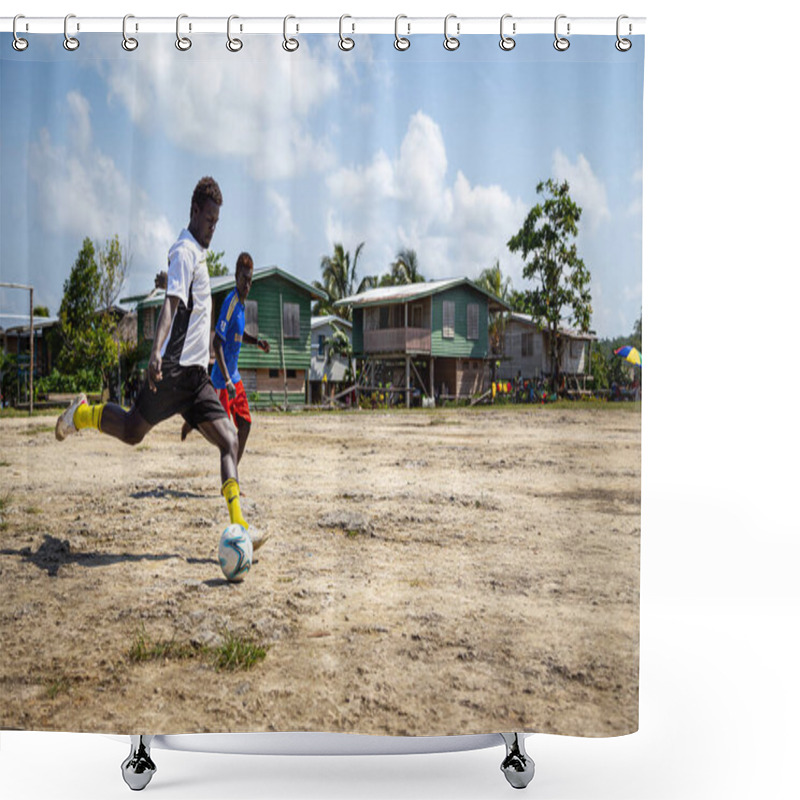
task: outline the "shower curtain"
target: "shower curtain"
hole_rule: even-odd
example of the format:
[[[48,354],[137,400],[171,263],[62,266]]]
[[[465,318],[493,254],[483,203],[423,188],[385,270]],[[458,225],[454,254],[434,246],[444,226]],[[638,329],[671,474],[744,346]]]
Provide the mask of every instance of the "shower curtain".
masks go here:
[[[0,334],[3,354],[0,423],[0,729],[107,732],[316,731],[425,736],[518,730],[585,736],[621,735],[637,729],[642,355],[641,273],[643,36],[627,49],[615,35],[545,36],[458,35],[454,19],[446,36],[387,34],[298,34],[289,20],[284,37],[211,34],[143,34],[77,33],[29,37],[25,50],[0,35]],[[221,535],[236,523],[238,573],[227,579]]]

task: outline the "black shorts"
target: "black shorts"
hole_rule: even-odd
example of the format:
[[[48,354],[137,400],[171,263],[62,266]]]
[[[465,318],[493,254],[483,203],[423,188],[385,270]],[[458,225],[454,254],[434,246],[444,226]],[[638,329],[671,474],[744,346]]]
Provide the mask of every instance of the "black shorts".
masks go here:
[[[147,422],[153,426],[178,413],[195,428],[201,423],[227,417],[212,384],[208,373],[203,367],[190,366],[162,370],[162,381],[157,383],[155,392],[149,387],[149,382],[145,380],[134,407]]]

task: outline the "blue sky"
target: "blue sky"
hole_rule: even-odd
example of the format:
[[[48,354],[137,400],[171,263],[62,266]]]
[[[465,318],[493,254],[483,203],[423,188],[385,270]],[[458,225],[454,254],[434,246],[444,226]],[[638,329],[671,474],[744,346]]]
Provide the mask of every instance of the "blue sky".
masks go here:
[[[613,37],[576,37],[567,53],[556,53],[548,36],[525,36],[511,53],[499,50],[496,36],[465,36],[458,51],[445,52],[439,36],[416,36],[409,51],[397,53],[391,36],[357,36],[354,51],[341,53],[335,36],[303,36],[298,52],[285,54],[275,36],[249,37],[240,54],[227,53],[223,37],[197,37],[190,52],[178,53],[171,35],[148,35],[133,54],[122,51],[118,35],[86,35],[76,53],[66,53],[58,36],[33,36],[27,52],[15,53],[6,34],[0,40],[0,280],[34,284],[35,301],[57,311],[63,284],[85,236],[102,241],[118,233],[133,257],[126,295],[150,289],[155,273],[165,267],[168,247],[187,223],[192,189],[201,175],[214,175],[225,198],[213,244],[231,268],[240,250],[250,251],[257,266],[277,265],[309,282],[319,276],[319,261],[339,241],[351,252],[364,240],[359,275],[384,273],[400,248],[414,248],[426,278],[475,277],[497,259],[517,290],[532,285],[522,277],[522,261],[505,247],[537,200],[536,183],[549,177],[569,180],[572,196],[583,209],[578,250],[592,273],[593,327],[601,337],[628,334],[641,309],[642,96],[644,37],[626,54],[615,51]],[[0,290],[0,312],[25,312],[26,294]]]

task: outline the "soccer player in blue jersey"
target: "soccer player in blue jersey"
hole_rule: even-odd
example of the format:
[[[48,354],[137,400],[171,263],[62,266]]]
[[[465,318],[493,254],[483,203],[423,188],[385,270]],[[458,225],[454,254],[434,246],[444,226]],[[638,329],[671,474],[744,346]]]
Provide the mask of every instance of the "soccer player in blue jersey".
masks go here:
[[[225,298],[217,320],[213,341],[215,363],[211,373],[211,382],[218,395],[223,408],[238,430],[238,449],[237,464],[241,461],[252,423],[247,396],[238,368],[238,360],[242,343],[256,345],[266,354],[271,350],[267,340],[254,337],[245,331],[245,302],[251,288],[254,268],[251,256],[243,251],[238,257],[236,265],[236,286]],[[192,426],[188,421],[183,425],[182,440],[186,437]]]

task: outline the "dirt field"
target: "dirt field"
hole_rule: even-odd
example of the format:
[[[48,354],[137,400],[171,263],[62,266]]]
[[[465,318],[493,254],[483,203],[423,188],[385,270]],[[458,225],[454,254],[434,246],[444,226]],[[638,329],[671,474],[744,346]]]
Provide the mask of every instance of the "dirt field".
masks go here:
[[[599,736],[630,732],[637,728],[641,416],[637,407],[569,407],[257,415],[240,472],[244,511],[251,525],[266,526],[271,534],[243,584],[227,584],[216,561],[217,539],[227,523],[216,451],[196,434],[180,444],[180,418],[163,423],[134,449],[91,431],[57,443],[52,432],[56,416],[0,420],[0,728],[138,733],[310,730],[409,735],[438,735],[520,730]],[[267,655],[248,670],[217,671],[211,656],[230,634],[263,646]],[[154,658],[137,662],[131,655],[137,640]]]

